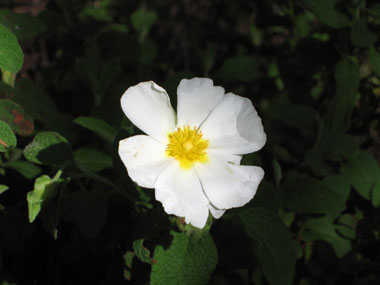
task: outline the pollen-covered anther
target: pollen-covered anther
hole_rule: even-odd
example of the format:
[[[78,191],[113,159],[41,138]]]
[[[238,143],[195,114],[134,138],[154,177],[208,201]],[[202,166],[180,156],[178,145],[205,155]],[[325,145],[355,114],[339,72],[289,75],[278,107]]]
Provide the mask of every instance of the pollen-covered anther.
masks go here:
[[[203,139],[202,133],[199,129],[188,126],[186,126],[177,129],[175,132],[168,134],[168,140],[169,140],[166,151],[167,155],[175,158],[179,162],[181,167],[185,169],[191,168],[193,162],[207,162],[207,153],[206,151],[209,143],[208,140]]]

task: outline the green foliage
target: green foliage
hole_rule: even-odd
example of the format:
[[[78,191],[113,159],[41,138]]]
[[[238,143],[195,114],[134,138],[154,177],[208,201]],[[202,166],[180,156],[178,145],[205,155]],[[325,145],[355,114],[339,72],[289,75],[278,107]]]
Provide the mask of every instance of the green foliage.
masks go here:
[[[117,131],[116,129],[105,122],[99,119],[90,117],[86,117],[82,116],[75,119],[73,122],[83,127],[92,131],[107,141],[112,143],[114,141]]]
[[[254,247],[255,253],[265,275],[270,284],[293,284],[293,281],[296,258],[292,240],[289,231],[279,218],[263,208],[259,207],[243,211],[239,214],[245,228],[249,236],[254,242]]]
[[[24,14],[14,13],[10,10],[6,9],[0,9],[0,24],[7,28],[16,35],[17,39],[21,41],[34,38],[46,30],[46,24],[39,19],[28,14]]]
[[[23,63],[23,53],[15,35],[0,23],[0,68],[14,73],[18,72],[21,68]]]
[[[350,160],[347,164],[342,167],[342,172],[344,176],[350,183],[352,185],[359,195],[368,200],[370,197],[371,190],[374,185],[377,181],[380,175],[380,169],[377,161],[369,154],[365,151],[361,151],[358,156]]]
[[[98,172],[108,168],[112,167],[112,158],[104,153],[101,152],[93,149],[85,148],[79,148],[81,149],[76,149],[74,153],[74,161],[79,165],[85,169],[95,172]]]
[[[8,124],[2,121],[0,121],[0,152],[3,152],[7,150],[7,148],[11,147],[16,146],[17,142],[16,136],[14,134],[12,130]]]
[[[72,153],[67,141],[64,137],[55,132],[41,132],[35,136],[33,140],[30,144],[26,146],[24,150],[24,154],[25,158],[31,162],[39,164],[60,165],[67,161],[72,159]]]
[[[214,243],[210,235],[206,233],[199,239],[184,233],[171,232],[173,238],[170,247],[166,249],[161,245],[157,245],[154,252],[154,258],[157,262],[152,267],[152,272],[150,282],[152,285],[159,284],[207,284],[211,274],[215,268],[217,261],[217,251]]]
[[[56,0],[51,1],[3,1],[0,13],[0,262],[0,284],[219,284],[380,284],[379,269],[380,171],[379,165],[380,115],[380,5],[376,0],[218,1],[184,1]],[[173,107],[177,105],[176,91],[180,80],[194,77],[208,77],[229,92],[251,99],[263,123],[267,139],[265,147],[258,152],[243,156],[241,165],[260,165],[266,173],[253,200],[243,207],[229,210],[218,220],[210,216],[205,229],[199,230],[185,224],[183,219],[167,214],[155,197],[155,190],[140,187],[131,180],[118,154],[118,141],[142,133],[124,115],[120,106],[120,98],[127,88],[140,82],[152,80],[167,90]]]
[[[57,194],[59,184],[63,181],[60,177],[60,172],[55,177],[51,178],[45,174],[41,176],[36,179],[34,185],[34,189],[30,192],[28,192],[27,197],[29,217],[29,221],[32,222],[34,221],[40,212],[43,207],[46,207]]]

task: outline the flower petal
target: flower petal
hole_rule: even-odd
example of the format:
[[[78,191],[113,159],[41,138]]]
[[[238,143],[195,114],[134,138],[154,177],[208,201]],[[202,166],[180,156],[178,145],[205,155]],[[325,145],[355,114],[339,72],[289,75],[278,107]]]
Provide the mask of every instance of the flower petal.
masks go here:
[[[206,78],[194,78],[189,80],[185,79],[182,79],[177,89],[178,101],[177,107],[178,125],[179,127],[186,125],[198,127],[207,117],[212,111],[222,100],[225,92],[224,88],[217,86],[213,86],[213,80]]]
[[[202,125],[201,128],[203,135],[210,141],[209,149],[214,152],[236,154],[244,154],[256,151],[262,148],[266,141],[266,136],[263,129],[262,122],[249,99],[229,93],[224,96],[223,101],[218,105]]]
[[[128,88],[123,95],[121,99],[121,103],[122,109],[131,122],[141,130],[147,134],[160,141],[165,143],[167,140],[167,134],[175,129],[175,114],[170,102],[170,100],[165,90],[152,81],[147,82],[143,82]]]
[[[155,191],[156,199],[162,203],[165,210],[168,214],[173,214],[180,217],[185,217],[186,224],[187,222],[198,228],[203,228],[207,222],[208,214],[208,201],[204,194],[199,180],[193,168],[185,171],[185,170],[180,169],[179,163],[175,161],[168,166],[158,178],[155,186],[156,190]]]
[[[208,205],[210,211],[212,215],[215,219],[219,219],[225,212],[227,210],[221,210],[216,208],[211,204]]]
[[[119,141],[119,153],[120,157],[127,169],[128,173],[132,180],[140,186],[148,188],[154,188],[155,182],[157,178],[164,170],[168,166],[172,160],[168,158],[165,154],[166,145],[157,141],[149,136],[143,135],[138,135]]]
[[[219,210],[228,209],[242,206],[249,202],[254,196],[258,186],[264,175],[262,168],[254,166],[245,166],[233,164],[227,161],[222,155],[214,154],[209,154],[209,161],[206,163],[196,163],[195,168],[202,185],[204,192],[212,205]]]

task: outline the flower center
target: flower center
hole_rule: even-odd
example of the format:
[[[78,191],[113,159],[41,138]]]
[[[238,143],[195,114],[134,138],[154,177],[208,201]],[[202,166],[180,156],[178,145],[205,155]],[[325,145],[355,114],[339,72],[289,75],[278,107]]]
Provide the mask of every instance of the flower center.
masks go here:
[[[193,162],[207,162],[207,155],[206,150],[208,146],[209,142],[202,137],[202,132],[194,127],[193,129],[188,126],[184,126],[169,134],[168,137],[169,140],[166,151],[167,155],[173,157],[180,162],[180,166],[185,169],[191,168]]]

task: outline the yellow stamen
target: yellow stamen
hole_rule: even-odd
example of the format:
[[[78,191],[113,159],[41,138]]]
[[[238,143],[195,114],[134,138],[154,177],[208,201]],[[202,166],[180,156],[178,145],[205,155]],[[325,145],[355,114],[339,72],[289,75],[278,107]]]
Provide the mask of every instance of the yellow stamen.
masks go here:
[[[194,161],[195,162],[207,162],[207,155],[206,150],[208,146],[209,142],[202,137],[202,132],[194,127],[193,129],[188,126],[184,126],[183,128],[179,128],[174,132],[170,133],[168,136],[169,141],[167,146],[166,153],[170,156],[174,158],[179,161],[181,167],[185,169],[190,169]]]

